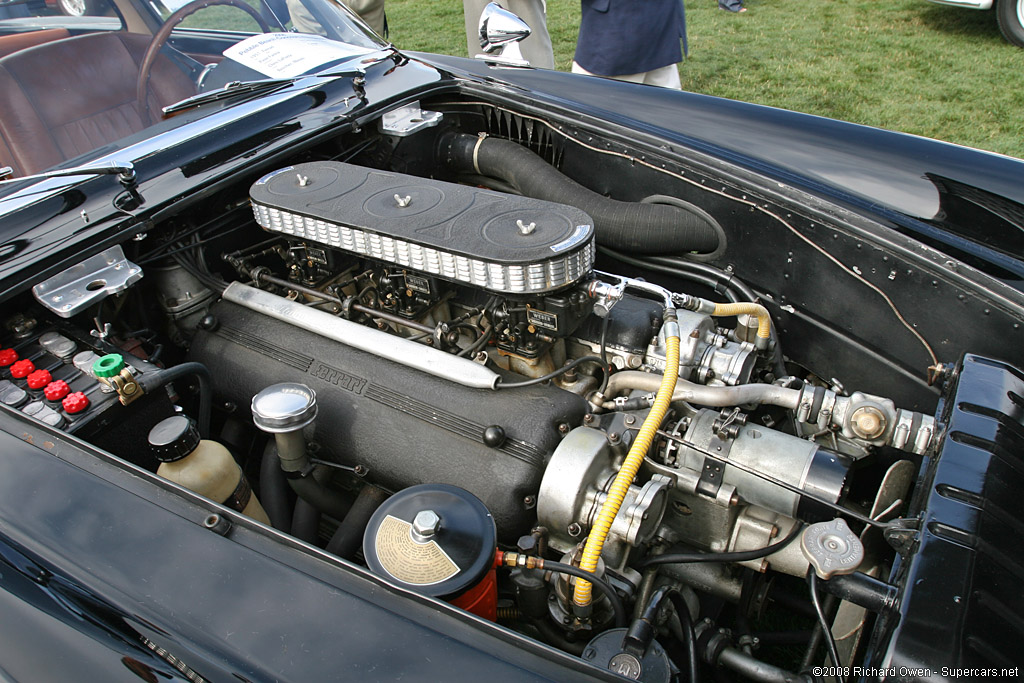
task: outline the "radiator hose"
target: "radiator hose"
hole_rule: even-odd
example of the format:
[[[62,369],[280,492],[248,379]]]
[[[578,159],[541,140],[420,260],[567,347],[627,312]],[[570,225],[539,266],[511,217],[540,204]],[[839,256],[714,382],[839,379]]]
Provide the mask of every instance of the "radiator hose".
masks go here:
[[[721,230],[714,218],[698,208],[691,206],[618,201],[589,190],[566,176],[529,149],[509,140],[455,133],[442,136],[439,151],[441,160],[457,171],[499,179],[524,196],[570,205],[585,211],[593,218],[597,242],[604,246],[631,253],[646,254],[667,254],[691,252],[712,252],[718,248]]]

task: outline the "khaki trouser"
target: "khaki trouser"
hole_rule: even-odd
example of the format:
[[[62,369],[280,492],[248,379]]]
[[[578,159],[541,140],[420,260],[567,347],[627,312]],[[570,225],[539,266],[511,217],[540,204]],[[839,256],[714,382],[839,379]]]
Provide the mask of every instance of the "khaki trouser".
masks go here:
[[[385,15],[384,0],[341,0],[379,35],[384,36],[384,19]],[[323,31],[317,22],[299,0],[287,0],[287,5],[293,25],[299,32],[323,35]]]

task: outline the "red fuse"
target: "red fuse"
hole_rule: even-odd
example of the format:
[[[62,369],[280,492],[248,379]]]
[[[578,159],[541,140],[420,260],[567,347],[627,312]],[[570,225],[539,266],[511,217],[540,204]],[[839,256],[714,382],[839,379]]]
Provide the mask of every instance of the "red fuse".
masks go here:
[[[10,371],[13,378],[20,379],[24,378],[35,371],[35,364],[30,360],[24,359],[13,363],[10,367]]]
[[[18,352],[13,349],[2,349],[0,352],[0,367],[5,367],[9,366],[19,359]]]
[[[70,387],[64,380],[57,380],[48,384],[44,389],[44,396],[49,401],[55,402],[60,400],[67,396],[70,392]]]
[[[47,370],[43,369],[38,369],[27,376],[27,384],[30,389],[39,389],[44,387],[52,381],[51,373]]]
[[[64,398],[61,405],[68,414],[75,414],[84,411],[90,404],[89,398],[82,392],[74,392]]]

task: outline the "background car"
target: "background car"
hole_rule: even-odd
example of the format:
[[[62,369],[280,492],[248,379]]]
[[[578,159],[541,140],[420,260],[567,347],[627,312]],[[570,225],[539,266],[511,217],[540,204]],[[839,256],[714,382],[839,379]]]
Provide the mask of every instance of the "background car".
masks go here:
[[[1006,40],[1020,47],[1024,47],[1024,0],[929,0],[934,3],[981,10],[989,10],[994,8],[1000,30]]]
[[[8,166],[0,191],[0,665],[6,679],[168,680],[483,679],[610,680],[821,679],[856,665],[867,679],[1012,675],[1020,664],[1021,487],[1024,426],[1023,161],[922,138],[729,100],[481,60],[400,52],[332,1],[290,4],[291,25],[239,0],[199,0],[176,8],[119,0],[111,17],[42,16],[0,19],[0,162]],[[516,18],[491,8],[503,20],[484,39],[521,32]]]

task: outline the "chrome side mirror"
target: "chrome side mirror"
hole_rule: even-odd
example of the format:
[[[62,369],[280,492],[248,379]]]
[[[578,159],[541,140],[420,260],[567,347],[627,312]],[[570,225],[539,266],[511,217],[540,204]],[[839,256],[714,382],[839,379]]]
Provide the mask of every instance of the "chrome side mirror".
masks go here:
[[[490,2],[481,14],[479,25],[479,41],[484,54],[476,55],[476,59],[482,59],[488,62],[508,66],[529,66],[529,62],[523,57],[519,43],[531,34],[530,26],[518,16],[494,2]]]

